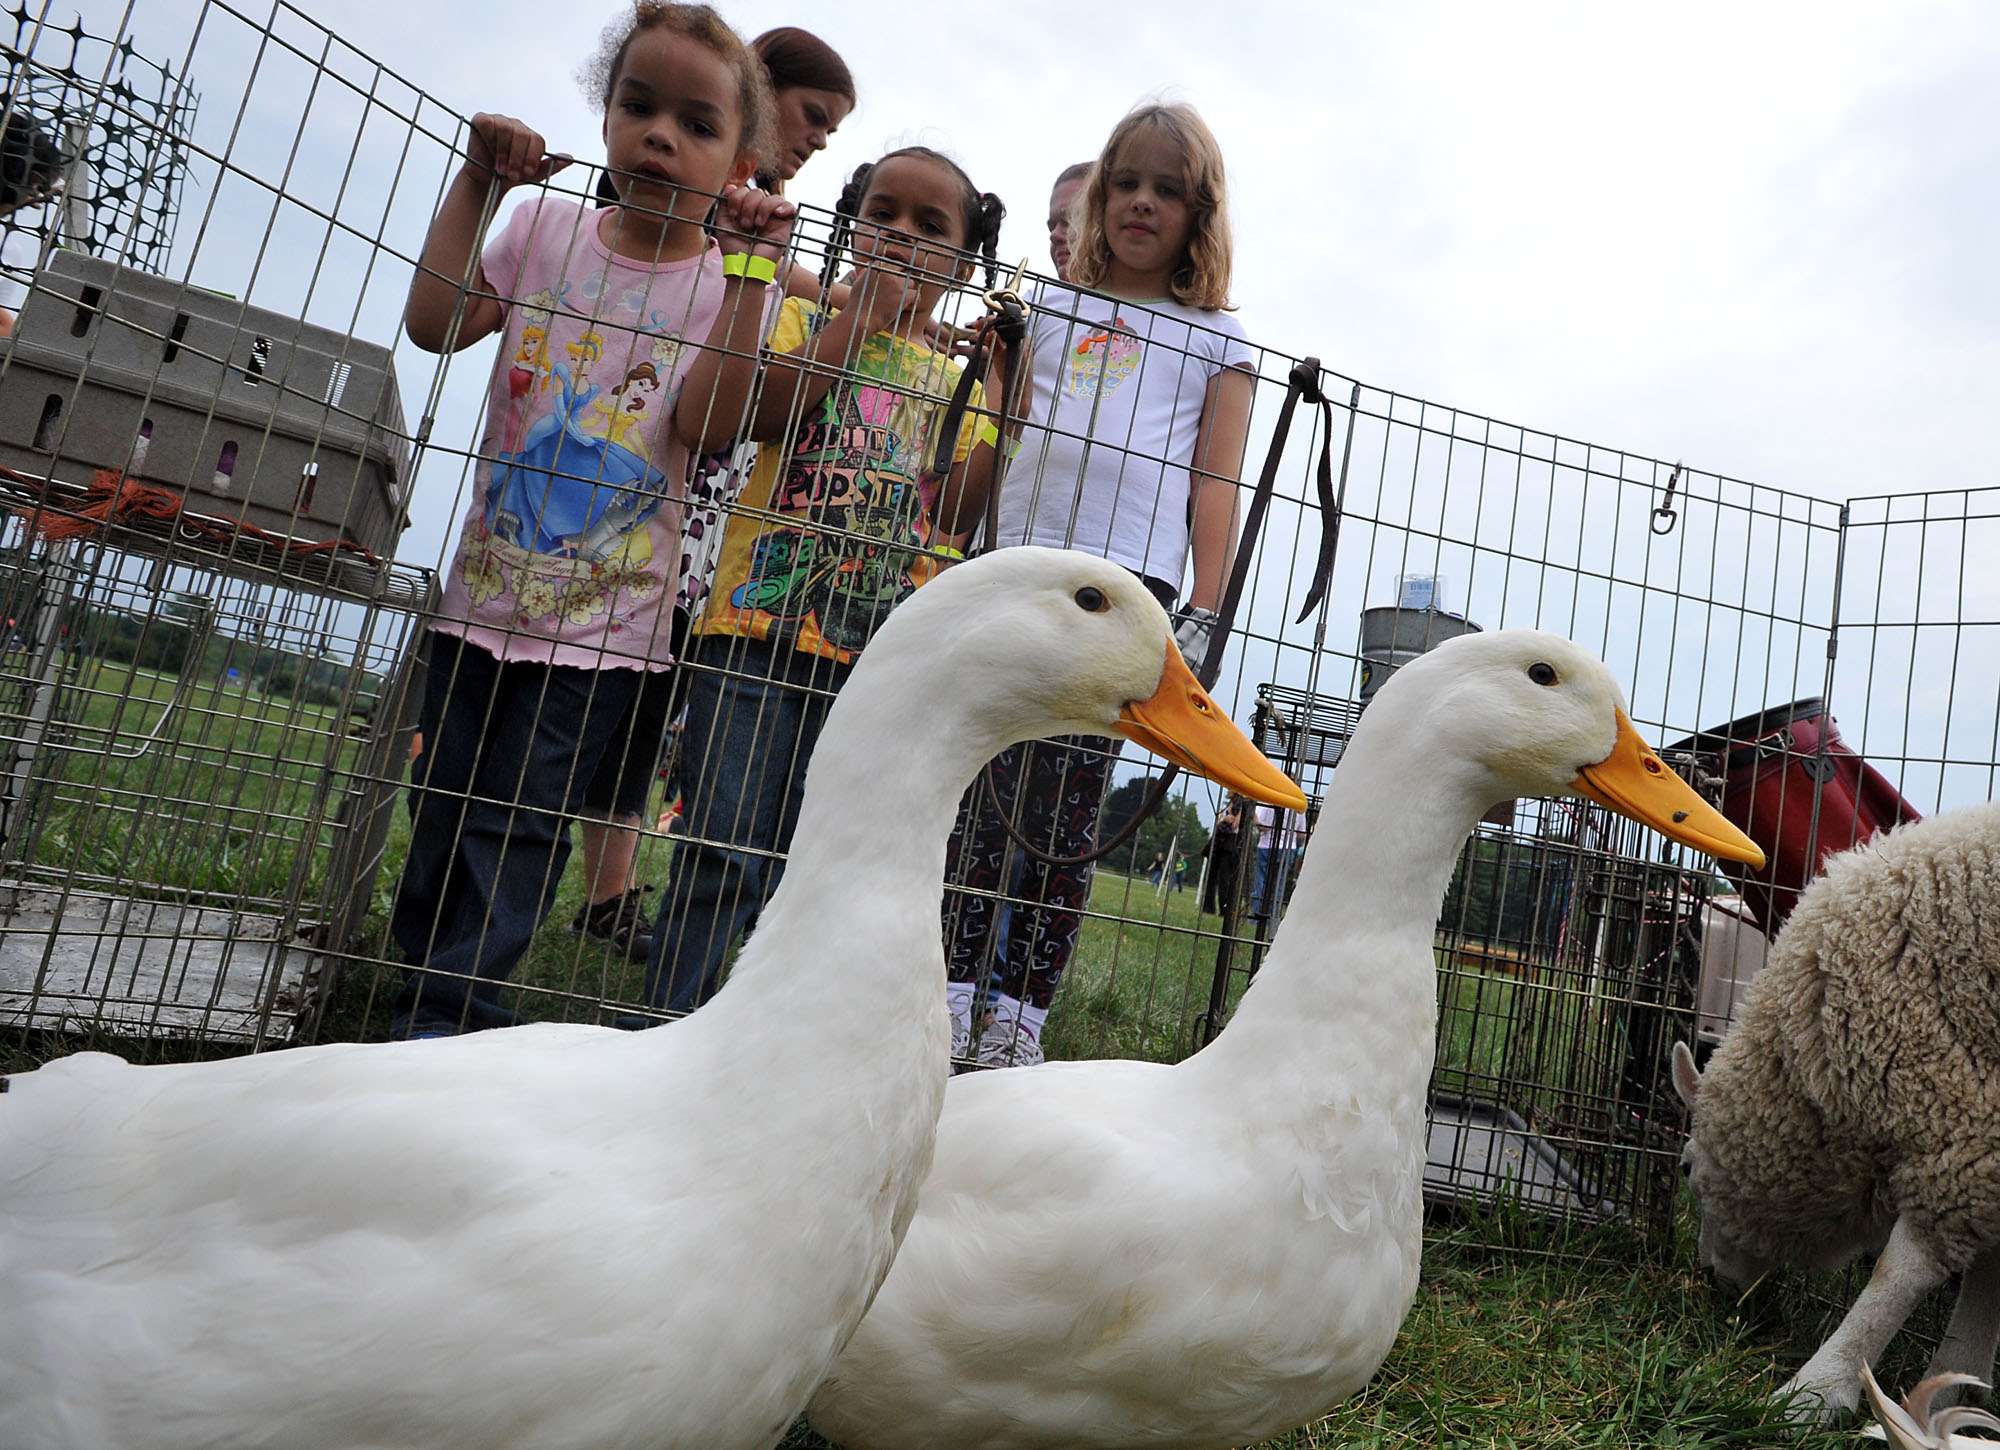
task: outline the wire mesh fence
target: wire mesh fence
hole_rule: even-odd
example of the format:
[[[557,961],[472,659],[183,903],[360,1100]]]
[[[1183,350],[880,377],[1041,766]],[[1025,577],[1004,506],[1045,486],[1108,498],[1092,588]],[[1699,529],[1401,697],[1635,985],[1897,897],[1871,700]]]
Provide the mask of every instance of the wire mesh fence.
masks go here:
[[[1973,489],[1833,503],[1520,427],[1320,372],[1331,405],[1276,427],[1296,359],[1203,324],[1163,337],[1146,311],[1026,278],[1037,337],[1067,368],[1001,419],[987,394],[948,429],[956,332],[984,314],[976,258],[948,285],[864,229],[834,249],[838,217],[805,207],[777,269],[798,302],[752,304],[745,345],[686,288],[614,298],[633,270],[595,168],[571,167],[479,217],[515,275],[431,267],[460,326],[506,295],[500,343],[431,355],[400,335],[426,232],[470,143],[466,120],[286,5],[256,14],[208,0],[183,54],[158,61],[175,101],[175,188],[43,251],[0,371],[7,644],[0,680],[9,766],[0,806],[0,1008],[23,1063],[102,1030],[136,1056],[458,1027],[547,1019],[642,1025],[700,1002],[781,869],[787,816],[819,717],[883,613],[975,539],[982,447],[1017,536],[1068,511],[1068,537],[1103,552],[1124,529],[1165,597],[1202,591],[1199,522],[1172,489],[1187,461],[1112,418],[1109,394],[1154,379],[1196,413],[1214,376],[1242,376],[1246,486],[1269,455],[1275,484],[1214,693],[1317,802],[1375,688],[1413,654],[1458,632],[1530,625],[1571,636],[1608,660],[1643,735],[1785,850],[1749,881],[1582,802],[1517,802],[1480,825],[1441,912],[1430,1195],[1670,1234],[1682,1114],[1665,1090],[1667,1045],[1726,1022],[1733,984],[1820,857],[1893,820],[1988,797],[2000,748],[1990,492]],[[992,979],[1049,1056],[1185,1057],[1216,1033],[1265,954],[1312,831],[1374,824],[1265,815],[1189,781],[1095,871],[1050,872],[963,822],[948,921],[957,980]],[[1081,747],[1015,761],[998,797],[1048,845],[1109,835],[1136,813],[1149,771],[1136,759]],[[70,38],[22,15],[9,95],[29,98],[78,68]],[[890,347],[830,330],[884,285],[892,318],[937,290],[929,322]],[[1127,514],[1086,518],[1061,468],[1117,481]],[[742,386],[694,396],[684,381],[704,353],[744,368]],[[79,127],[115,104],[102,85],[65,93]],[[528,283],[538,248],[570,260],[554,284]],[[910,749],[923,748],[923,692],[912,686]]]
[[[11,1026],[60,1034],[93,1028],[138,1038],[191,1037],[218,1043],[285,1042],[298,1036],[329,985],[327,947],[347,943],[365,922],[389,827],[398,752],[407,753],[408,727],[398,730],[398,703],[407,693],[408,646],[428,599],[428,579],[419,571],[387,569],[363,593],[291,586],[253,571],[222,568],[165,543],[149,555],[124,538],[121,549],[96,541],[17,551],[4,590],[11,631],[5,672],[10,772],[0,790],[0,889],[6,900],[6,933],[0,937],[0,1012]]]

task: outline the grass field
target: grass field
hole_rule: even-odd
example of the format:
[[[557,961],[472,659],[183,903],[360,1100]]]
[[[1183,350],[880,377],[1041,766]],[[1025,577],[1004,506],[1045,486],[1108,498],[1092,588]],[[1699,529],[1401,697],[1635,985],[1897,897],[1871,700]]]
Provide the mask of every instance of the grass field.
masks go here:
[[[351,786],[360,748],[335,710],[253,690],[247,681],[195,680],[178,692],[177,678],[132,666],[86,661],[65,696],[64,718],[40,766],[39,818],[24,864],[39,878],[113,884],[133,895],[208,894],[251,909],[277,909],[294,901],[312,918],[330,889],[325,877],[340,793]],[[1145,880],[1102,870],[1072,966],[1045,1035],[1051,1056],[1178,1060],[1196,1047],[1215,969],[1220,921],[1197,913],[1197,890],[1158,892]],[[600,1003],[632,1004],[642,996],[641,974],[623,959],[569,933],[567,925],[582,903],[580,872],[571,866],[549,920],[515,975],[517,1007],[532,1019],[596,1020]],[[1519,1043],[1499,1028],[1516,1021],[1517,963],[1503,969],[1451,973],[1440,1041],[1440,1074],[1472,1080],[1500,1075]],[[383,866],[374,883],[367,931],[330,1030],[363,1038],[386,1029],[383,985],[395,974],[380,964],[395,958],[384,927],[408,825],[398,806]],[[672,845],[652,837],[641,850],[639,879],[656,887],[664,882]],[[1240,994],[1252,951],[1239,946],[1228,998]]]
[[[1092,904],[1064,987],[1045,1033],[1045,1046],[1057,1057],[1123,1056],[1173,1062],[1193,1051],[1198,1020],[1207,1005],[1220,919],[1199,914],[1194,889],[1158,895],[1145,880],[1100,870],[1093,887]],[[584,887],[579,856],[573,853],[553,910],[512,979],[518,989],[509,1004],[535,1020],[602,1020],[601,1003],[632,1005],[643,997],[643,972],[613,951],[569,931],[569,923],[583,905]],[[392,970],[368,959],[393,957],[385,929],[397,869],[407,840],[407,819],[399,809],[375,893],[364,957],[352,968],[330,1031],[363,1039],[386,1031]],[[641,885],[663,888],[673,847],[669,838],[649,834],[641,845],[636,871]]]
[[[1386,1364],[1365,1390],[1323,1420],[1261,1444],[1260,1450],[1636,1450],[1640,1447],[1829,1450],[1863,1444],[1852,1430],[1794,1435],[1767,1398],[1816,1346],[1841,1312],[1827,1293],[1841,1282],[1782,1276],[1739,1304],[1716,1292],[1689,1264],[1688,1247],[1666,1262],[1635,1253],[1617,1233],[1563,1240],[1559,1256],[1527,1225],[1443,1218],[1430,1225],[1417,1298]],[[1905,1389],[1919,1376],[1942,1323],[1942,1305],[1933,1305],[1884,1357],[1883,1382]],[[785,1441],[787,1450],[819,1450],[827,1444],[800,1422]]]
[[[327,829],[360,749],[337,711],[253,690],[246,681],[188,681],[133,666],[92,660],[81,663],[75,684],[62,690],[60,712],[36,765],[37,829],[23,862],[38,877],[113,882],[136,895],[211,894],[239,904],[262,906],[317,898],[324,885]]]

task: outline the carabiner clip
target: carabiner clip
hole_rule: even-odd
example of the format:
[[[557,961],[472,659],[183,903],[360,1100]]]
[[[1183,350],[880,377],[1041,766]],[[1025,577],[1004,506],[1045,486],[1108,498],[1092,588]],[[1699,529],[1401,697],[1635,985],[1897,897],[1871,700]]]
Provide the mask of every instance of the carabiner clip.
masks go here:
[[[1663,536],[1672,532],[1677,522],[1677,514],[1672,505],[1673,496],[1683,467],[1677,462],[1668,480],[1662,504],[1653,510],[1650,526],[1652,534]]]
[[[1029,259],[1024,257],[1006,286],[989,290],[983,294],[985,305],[989,312],[998,315],[1006,311],[1010,306],[1018,309],[1025,315],[1027,308],[1017,289],[1024,279]]]
[[[985,305],[993,319],[993,329],[1011,348],[1020,346],[1027,336],[1028,307],[1018,291],[1026,272],[1029,260],[1024,257],[1006,286],[987,291],[984,295]]]

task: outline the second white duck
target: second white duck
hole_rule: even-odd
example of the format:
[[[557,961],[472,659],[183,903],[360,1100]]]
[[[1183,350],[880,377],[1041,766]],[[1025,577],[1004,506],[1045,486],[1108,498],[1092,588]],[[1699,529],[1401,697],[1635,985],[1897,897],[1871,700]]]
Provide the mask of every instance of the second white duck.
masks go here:
[[[1531,630],[1459,638],[1402,668],[1376,695],[1335,772],[1282,930],[1224,1034],[1181,1065],[1086,1060],[953,1078],[916,1219],[882,1291],[808,1411],[815,1429],[842,1445],[878,1450],[1242,1446],[1318,1418],[1365,1383],[1386,1356],[1414,1296],[1419,1269],[1426,1091],[1435,1045],[1434,923],[1461,844],[1485,810],[1510,798],[1580,793],[1702,850],[1762,863],[1756,848],[1640,744],[1608,669],[1570,641]]]

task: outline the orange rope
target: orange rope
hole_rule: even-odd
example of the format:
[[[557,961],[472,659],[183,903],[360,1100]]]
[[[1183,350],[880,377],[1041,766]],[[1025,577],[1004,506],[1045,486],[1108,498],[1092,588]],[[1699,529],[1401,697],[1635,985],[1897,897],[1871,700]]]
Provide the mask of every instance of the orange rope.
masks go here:
[[[87,536],[113,524],[150,520],[186,528],[226,548],[238,537],[248,537],[300,558],[343,549],[358,554],[370,564],[380,564],[380,558],[364,546],[341,538],[312,542],[275,534],[247,521],[186,512],[183,495],[144,485],[111,468],[98,470],[76,507],[60,510],[47,499],[47,483],[9,469],[0,469],[0,474],[34,488],[43,497],[42,507],[22,511],[35,535],[50,541]]]
[[[111,524],[142,517],[172,523],[182,512],[181,496],[143,485],[110,468],[97,471],[80,504],[72,510],[58,512],[47,508],[36,510],[30,524],[35,534],[48,541],[87,536]]]

